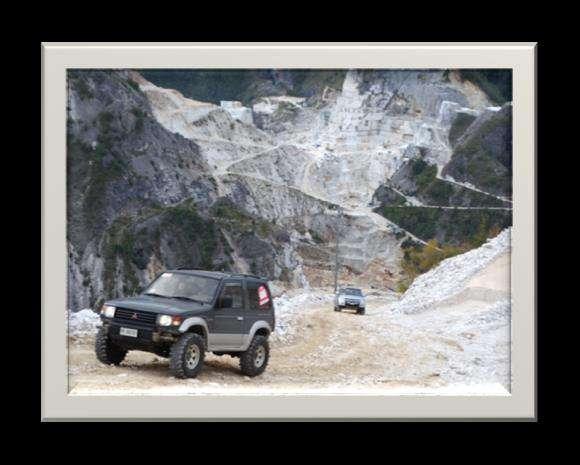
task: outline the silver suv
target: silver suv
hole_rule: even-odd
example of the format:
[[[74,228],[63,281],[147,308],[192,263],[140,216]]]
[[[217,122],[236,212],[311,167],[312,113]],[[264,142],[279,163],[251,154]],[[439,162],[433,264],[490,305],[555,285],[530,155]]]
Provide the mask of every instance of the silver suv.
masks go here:
[[[345,288],[341,288],[338,292],[335,297],[334,308],[335,311],[341,311],[342,309],[349,308],[356,310],[356,314],[365,314],[365,310],[366,306],[365,298],[363,294],[361,289],[350,287]]]

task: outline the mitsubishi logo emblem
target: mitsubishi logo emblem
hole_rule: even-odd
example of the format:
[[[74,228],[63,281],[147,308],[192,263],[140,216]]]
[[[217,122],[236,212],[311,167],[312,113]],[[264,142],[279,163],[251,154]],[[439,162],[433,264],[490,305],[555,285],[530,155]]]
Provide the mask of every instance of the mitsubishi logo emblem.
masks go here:
[[[134,319],[138,319],[138,317],[137,313],[133,313],[132,317],[130,318]]]

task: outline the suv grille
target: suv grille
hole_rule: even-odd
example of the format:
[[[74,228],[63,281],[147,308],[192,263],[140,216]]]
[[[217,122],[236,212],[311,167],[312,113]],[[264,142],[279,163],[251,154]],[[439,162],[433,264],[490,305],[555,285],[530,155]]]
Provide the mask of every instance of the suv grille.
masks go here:
[[[145,328],[154,328],[156,323],[157,314],[155,313],[138,310],[133,310],[122,308],[117,307],[115,311],[114,321],[119,323],[128,324]]]

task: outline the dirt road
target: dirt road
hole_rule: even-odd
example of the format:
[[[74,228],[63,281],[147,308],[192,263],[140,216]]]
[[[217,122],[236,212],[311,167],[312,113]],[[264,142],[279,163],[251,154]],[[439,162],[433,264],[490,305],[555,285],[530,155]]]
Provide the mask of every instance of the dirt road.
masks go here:
[[[462,341],[437,332],[417,329],[407,319],[403,325],[401,317],[391,313],[387,307],[396,299],[394,294],[367,298],[367,315],[357,315],[348,311],[334,312],[331,303],[301,309],[292,319],[292,334],[271,337],[271,357],[266,373],[256,378],[243,377],[239,371],[237,358],[208,354],[204,368],[196,380],[179,380],[169,376],[167,360],[151,354],[137,351],[131,352],[119,367],[103,366],[94,357],[92,337],[71,339],[69,346],[69,388],[72,395],[92,395],[99,394],[116,395],[139,394],[163,395],[178,394],[209,394],[352,393],[385,393],[394,394],[439,392],[449,384],[440,376],[448,368],[448,361],[463,351]],[[476,394],[483,386],[471,388]]]

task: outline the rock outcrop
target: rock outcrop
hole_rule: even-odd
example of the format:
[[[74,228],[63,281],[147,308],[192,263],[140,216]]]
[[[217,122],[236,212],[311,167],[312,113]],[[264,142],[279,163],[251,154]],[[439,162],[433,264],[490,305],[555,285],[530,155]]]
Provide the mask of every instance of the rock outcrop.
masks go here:
[[[506,104],[499,109],[488,109],[471,122],[455,143],[451,160],[444,168],[442,174],[451,176],[455,180],[471,184],[484,191],[507,198],[511,198],[512,164],[512,109],[511,104]]]

